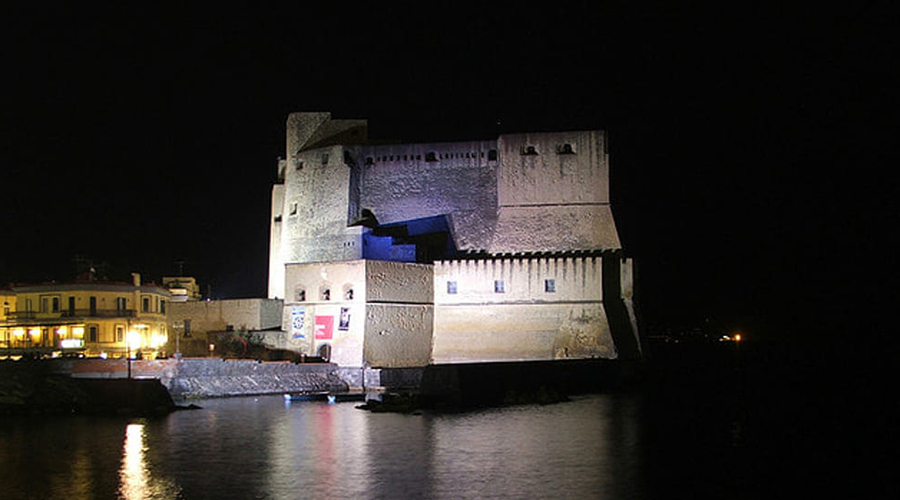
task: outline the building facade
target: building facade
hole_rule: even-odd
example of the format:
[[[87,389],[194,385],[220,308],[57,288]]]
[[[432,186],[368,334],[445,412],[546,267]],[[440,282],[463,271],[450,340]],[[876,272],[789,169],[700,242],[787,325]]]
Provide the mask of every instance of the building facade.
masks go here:
[[[6,348],[20,354],[50,355],[66,353],[105,357],[124,357],[128,355],[152,358],[165,354],[164,347],[167,341],[166,310],[170,295],[166,289],[152,284],[141,284],[139,274],[133,274],[133,283],[86,280],[67,283],[49,283],[13,287],[16,309],[5,315]]]
[[[259,337],[260,342],[266,343],[271,337],[281,333],[282,321],[282,301],[274,299],[252,298],[251,299],[199,300],[176,301],[169,304],[167,310],[169,338],[168,352],[180,352],[183,356],[216,356],[223,353],[221,340],[237,336],[248,336]]]
[[[605,133],[592,131],[502,135],[494,140],[412,144],[368,144],[365,120],[332,120],[329,113],[292,113],[287,120],[286,156],[278,162],[278,181],[273,188],[270,235],[269,297],[284,298],[284,329],[296,333],[297,348],[312,355],[328,349],[336,362],[350,366],[411,366],[432,363],[640,356],[632,293],[633,264],[622,251],[609,200],[609,167]],[[350,315],[345,330],[326,326],[342,324],[345,313]],[[392,335],[407,342],[387,342]]]

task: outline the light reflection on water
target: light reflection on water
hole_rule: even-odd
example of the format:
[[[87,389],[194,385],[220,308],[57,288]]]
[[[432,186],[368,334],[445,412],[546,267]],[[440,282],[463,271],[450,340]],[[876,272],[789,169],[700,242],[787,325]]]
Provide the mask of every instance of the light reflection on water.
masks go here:
[[[98,498],[145,499],[263,498],[278,499],[309,498],[639,498],[639,432],[633,397],[588,396],[560,405],[511,407],[467,413],[410,415],[375,414],[356,409],[354,403],[327,404],[315,402],[284,404],[279,396],[202,401],[203,410],[178,412],[161,419],[130,421],[121,419],[73,418],[24,421],[12,419],[0,432],[0,498]]]
[[[119,495],[125,500],[168,499],[177,497],[179,489],[175,483],[162,475],[153,475],[145,458],[145,449],[144,439],[145,425],[141,423],[131,423],[126,426],[122,462],[119,474],[120,478]]]

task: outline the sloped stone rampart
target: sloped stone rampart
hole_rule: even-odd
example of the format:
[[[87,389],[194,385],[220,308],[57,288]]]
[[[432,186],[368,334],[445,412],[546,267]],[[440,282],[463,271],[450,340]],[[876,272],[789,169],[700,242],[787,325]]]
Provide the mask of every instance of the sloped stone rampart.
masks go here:
[[[308,391],[347,391],[349,385],[337,374],[337,365],[321,363],[297,364],[289,362],[263,362],[252,360],[226,360],[219,358],[184,358],[180,360],[173,359],[157,360],[133,360],[130,364],[131,377],[138,379],[159,379],[174,399],[236,396]],[[128,377],[128,365],[125,360],[83,359],[54,363],[51,372],[76,378],[94,379],[123,378]]]
[[[287,362],[270,363],[251,361],[230,361],[211,359],[188,359],[180,361],[176,376],[170,379],[160,379],[175,399],[192,398],[218,397],[308,391],[346,391],[349,387],[335,374],[336,366],[329,364],[295,364]]]

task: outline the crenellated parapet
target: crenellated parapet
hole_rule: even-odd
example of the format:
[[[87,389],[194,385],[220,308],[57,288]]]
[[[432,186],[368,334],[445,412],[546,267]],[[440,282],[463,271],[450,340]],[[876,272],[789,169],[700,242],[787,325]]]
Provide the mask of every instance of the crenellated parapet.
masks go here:
[[[354,315],[415,310],[415,321],[384,313],[379,318],[394,318],[379,326],[387,332],[390,321],[408,321],[418,325],[432,314],[432,362],[582,358],[614,358],[640,351],[634,310],[632,262],[624,256],[610,205],[608,152],[605,132],[590,131],[508,134],[489,140],[403,144],[367,143],[366,120],[332,120],[329,113],[292,113],[287,120],[286,157],[278,161],[278,181],[272,191],[269,296],[290,299],[297,286],[285,269],[305,269],[311,281],[318,271],[330,275],[356,262],[391,261],[397,276],[405,276],[417,264],[431,267],[428,302],[405,310],[412,302],[396,299],[358,306]],[[333,345],[363,363],[384,362],[398,345],[373,334],[368,325],[358,325],[362,330]],[[334,298],[324,299],[320,290],[305,290],[305,301],[324,300],[317,310],[335,310]],[[421,344],[415,354],[403,359],[422,359]],[[315,341],[303,349],[315,351]]]

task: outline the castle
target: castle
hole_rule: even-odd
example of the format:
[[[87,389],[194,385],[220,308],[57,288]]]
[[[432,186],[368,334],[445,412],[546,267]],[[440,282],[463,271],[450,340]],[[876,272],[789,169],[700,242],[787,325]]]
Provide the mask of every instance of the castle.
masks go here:
[[[407,367],[431,364],[506,361],[640,357],[640,347],[633,301],[633,262],[624,256],[610,205],[608,151],[603,131],[510,134],[481,141],[407,144],[375,144],[368,141],[366,120],[334,120],[329,113],[291,113],[287,120],[286,156],[278,161],[278,177],[272,191],[268,296],[284,299],[283,326],[292,350],[322,356],[346,367]]]

